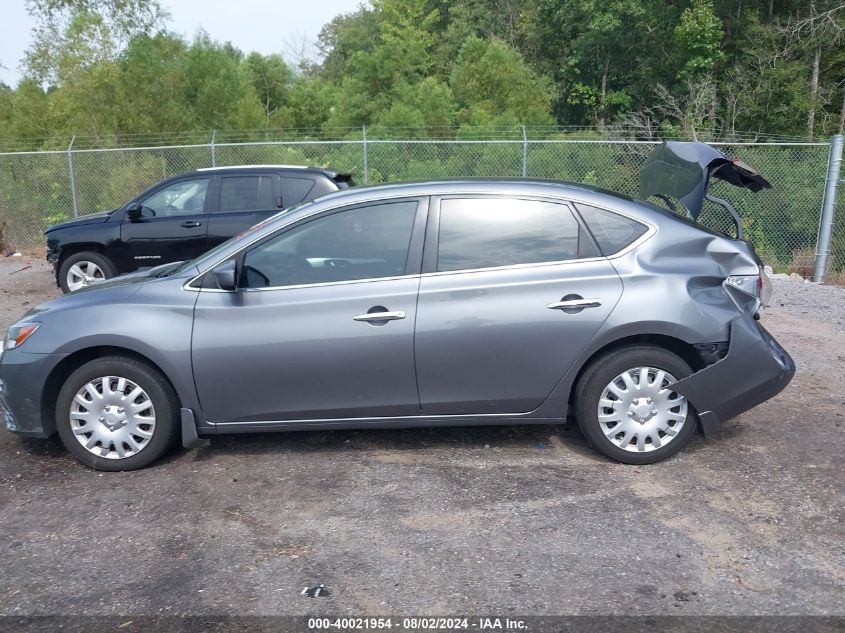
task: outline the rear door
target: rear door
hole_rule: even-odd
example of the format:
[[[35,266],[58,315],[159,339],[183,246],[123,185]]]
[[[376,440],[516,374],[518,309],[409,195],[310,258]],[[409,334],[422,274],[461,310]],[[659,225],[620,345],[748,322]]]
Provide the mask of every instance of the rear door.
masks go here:
[[[205,251],[214,176],[191,176],[163,184],[140,201],[141,206],[140,215],[135,221],[125,216],[121,226],[121,236],[125,252],[126,265],[130,269],[154,266],[168,262],[193,259]]]
[[[279,203],[281,194],[278,174],[270,172],[251,172],[219,175],[215,193],[215,200],[209,222],[208,239],[208,248],[212,248],[280,210]]]
[[[605,321],[621,295],[622,283],[609,261],[598,256],[596,246],[568,204],[537,199],[467,196],[432,201],[417,311],[415,353],[422,414],[433,415],[520,413],[537,409]]]

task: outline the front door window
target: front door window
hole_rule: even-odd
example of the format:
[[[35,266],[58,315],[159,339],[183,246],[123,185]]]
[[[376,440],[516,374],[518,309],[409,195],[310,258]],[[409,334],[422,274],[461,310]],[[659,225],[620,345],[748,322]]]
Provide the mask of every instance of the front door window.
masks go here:
[[[356,208],[322,217],[289,230],[264,242],[246,253],[239,286],[245,288],[263,288],[404,276],[417,206],[417,201],[403,201]]]
[[[177,182],[157,191],[142,202],[142,215],[146,217],[161,217],[203,214],[209,182],[208,177]]]

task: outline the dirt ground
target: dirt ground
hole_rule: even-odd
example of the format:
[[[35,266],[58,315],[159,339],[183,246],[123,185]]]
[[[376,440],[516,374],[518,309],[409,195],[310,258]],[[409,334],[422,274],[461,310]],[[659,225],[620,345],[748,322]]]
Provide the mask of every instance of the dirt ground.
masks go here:
[[[696,437],[682,454],[657,465],[637,467],[611,463],[589,449],[577,429],[540,426],[295,433],[214,438],[208,448],[176,452],[155,466],[139,472],[106,474],[85,469],[69,456],[57,440],[25,440],[0,430],[0,615],[62,614],[242,614],[620,614],[845,614],[845,532],[843,528],[845,372],[845,289],[776,281],[774,304],[764,313],[764,323],[796,358],[797,376],[783,394],[726,424],[711,442]],[[0,260],[0,332],[29,307],[58,294],[45,261],[20,256]],[[311,599],[301,590],[322,583],[331,594]]]

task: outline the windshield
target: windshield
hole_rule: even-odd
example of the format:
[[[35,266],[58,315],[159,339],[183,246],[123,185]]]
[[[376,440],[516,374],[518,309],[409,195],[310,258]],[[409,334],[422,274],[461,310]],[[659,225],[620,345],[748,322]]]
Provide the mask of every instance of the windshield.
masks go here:
[[[200,267],[204,261],[213,259],[220,253],[226,250],[233,244],[241,241],[283,216],[301,208],[311,201],[298,204],[287,208],[277,213],[254,225],[201,255],[193,260],[183,262],[176,268],[167,272],[167,276],[178,274],[193,267]]]

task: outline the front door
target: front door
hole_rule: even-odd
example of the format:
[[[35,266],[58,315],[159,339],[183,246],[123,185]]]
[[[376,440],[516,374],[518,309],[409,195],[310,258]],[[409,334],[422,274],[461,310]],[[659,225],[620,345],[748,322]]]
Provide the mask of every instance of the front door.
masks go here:
[[[300,223],[246,249],[239,258],[239,290],[231,292],[201,290],[196,306],[192,348],[195,381],[205,419],[215,423],[314,420],[416,415],[419,411],[413,344],[420,262],[410,245],[422,239],[426,210],[424,202],[416,199],[347,208]]]
[[[137,219],[130,219],[128,211],[121,225],[121,235],[124,246],[126,268],[130,270],[138,268],[155,266],[174,261],[190,260],[205,252],[210,205],[209,186],[211,177],[193,177],[171,182],[156,190],[140,202],[141,206]]]
[[[621,296],[622,283],[609,261],[596,257],[597,251],[568,205],[537,200],[487,197],[442,199],[426,243],[425,267],[432,273],[422,276],[417,312],[416,357],[422,413],[428,415],[496,414],[528,412],[539,407],[599,329]]]

